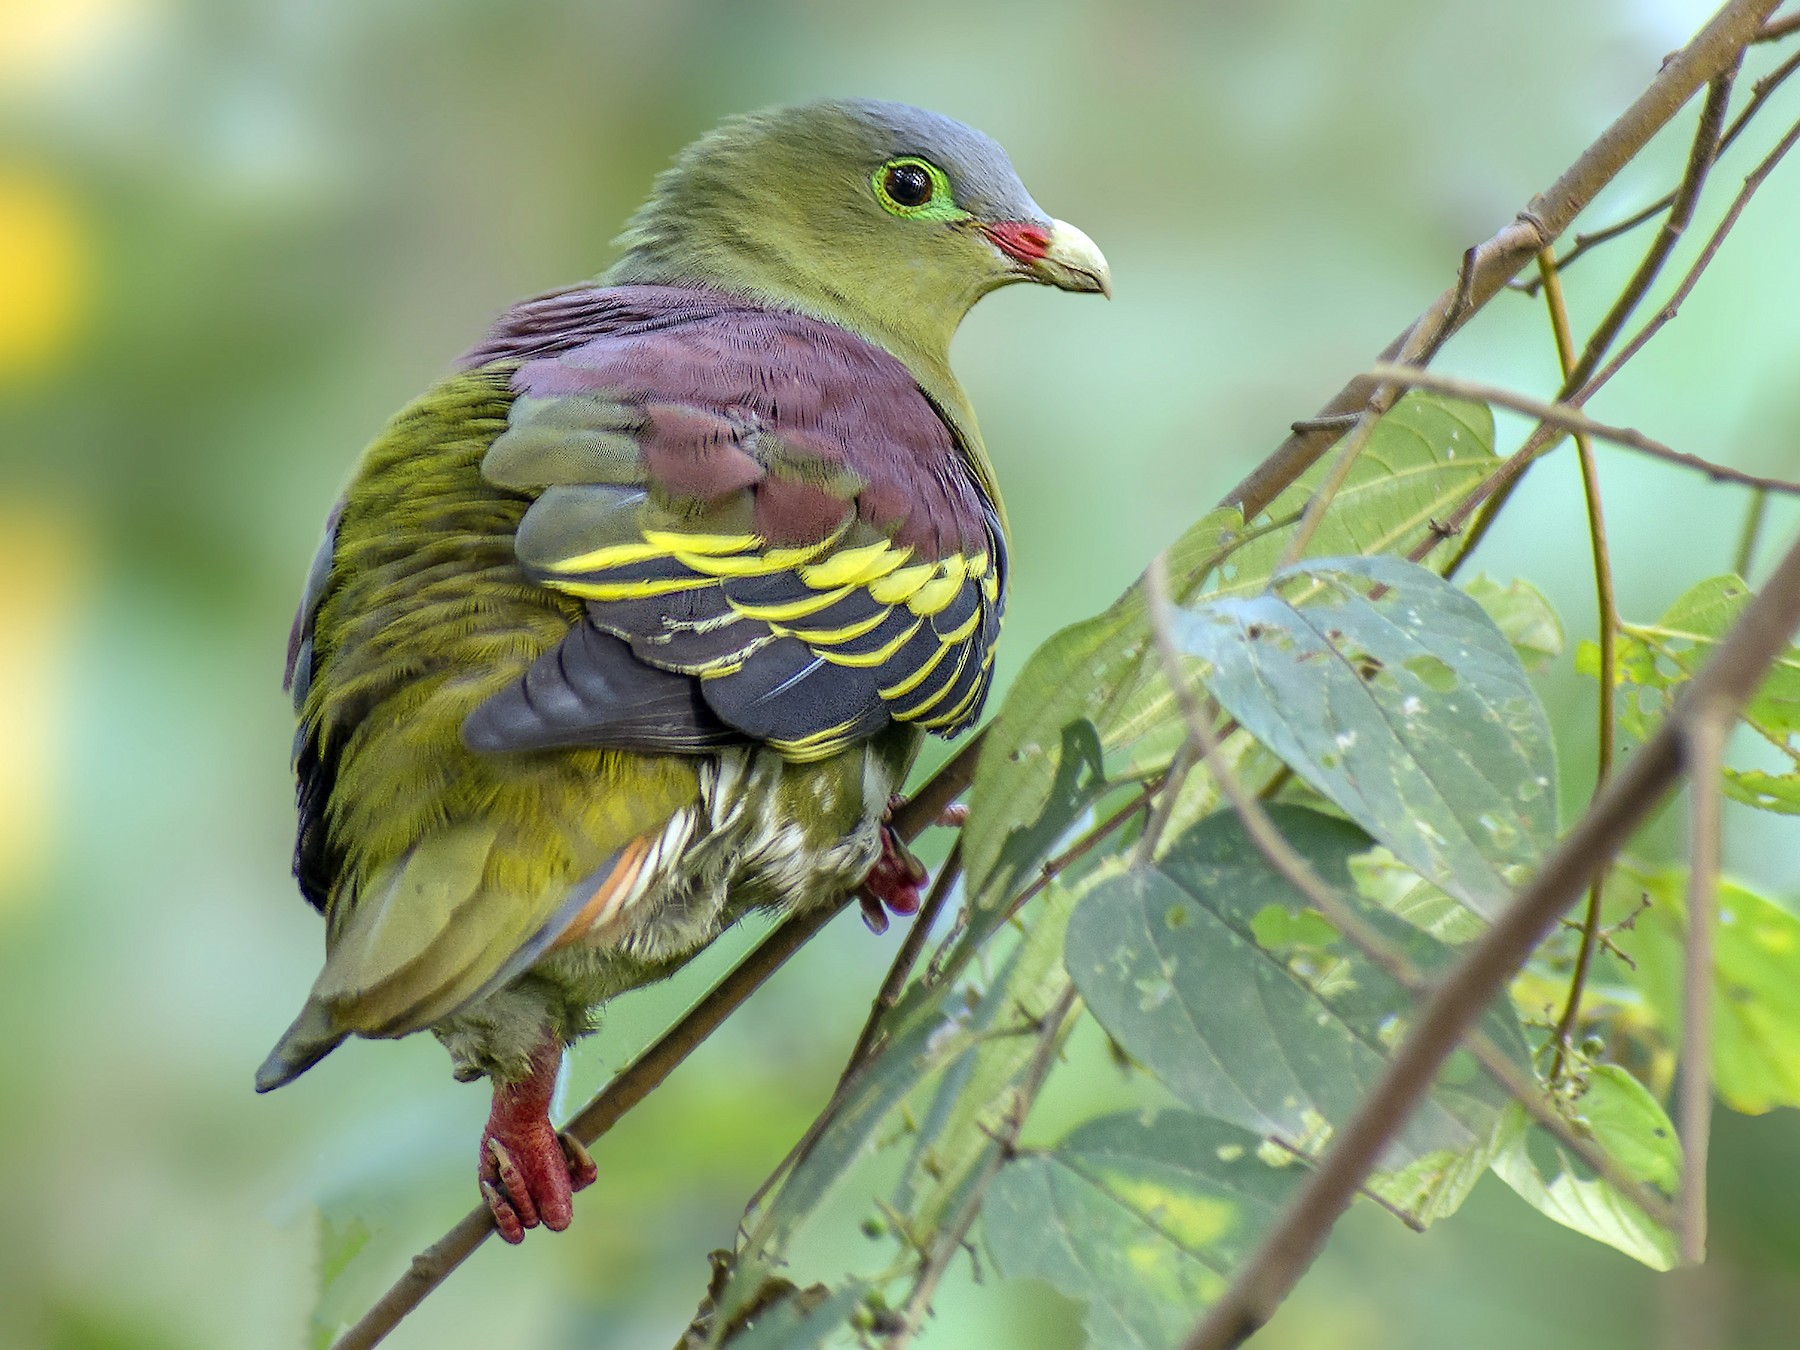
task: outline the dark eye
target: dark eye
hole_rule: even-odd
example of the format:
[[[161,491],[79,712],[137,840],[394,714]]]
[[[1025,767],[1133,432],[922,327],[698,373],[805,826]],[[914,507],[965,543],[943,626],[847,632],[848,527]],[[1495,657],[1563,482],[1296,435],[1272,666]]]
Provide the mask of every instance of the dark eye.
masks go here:
[[[904,208],[919,207],[929,201],[933,193],[933,184],[931,176],[924,166],[916,163],[900,163],[888,166],[883,179],[883,186],[889,198],[897,205]]]

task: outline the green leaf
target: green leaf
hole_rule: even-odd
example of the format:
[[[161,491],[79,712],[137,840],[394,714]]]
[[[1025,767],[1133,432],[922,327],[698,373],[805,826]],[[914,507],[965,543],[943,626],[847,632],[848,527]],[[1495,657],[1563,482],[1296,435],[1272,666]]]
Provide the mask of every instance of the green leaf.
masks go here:
[[[1565,636],[1558,614],[1541,592],[1527,581],[1516,579],[1504,585],[1484,575],[1478,575],[1460,584],[1462,589],[1479,603],[1513,648],[1525,669],[1534,673],[1542,672],[1564,650]]]
[[[1635,739],[1646,739],[1669,712],[1680,689],[1704,664],[1751,600],[1751,588],[1740,578],[1729,574],[1705,580],[1688,589],[1655,624],[1624,624],[1617,640],[1615,682],[1629,692],[1620,702],[1620,723]],[[1781,772],[1725,767],[1725,789],[1733,799],[1761,809],[1790,814],[1800,813],[1800,650],[1790,646],[1780,655],[1743,710],[1743,720],[1768,743],[1769,751],[1788,765]],[[1599,654],[1593,642],[1583,642],[1577,652],[1577,671],[1599,677]]]
[[[318,1286],[311,1322],[311,1337],[314,1347],[325,1347],[336,1339],[344,1324],[341,1318],[328,1312],[327,1305],[334,1287],[356,1257],[367,1246],[373,1231],[363,1218],[355,1214],[348,1214],[340,1220],[321,1210],[317,1215]]]
[[[1511,646],[1473,600],[1426,569],[1388,558],[1340,558],[1302,564],[1276,577],[1274,592],[1250,598],[1214,600],[1177,615],[1174,635],[1183,649],[1201,658],[1206,688],[1250,733],[1417,872],[1485,917],[1496,914],[1553,840],[1557,821],[1553,744],[1547,718]]]
[[[1065,960],[1082,996],[1105,1029],[1187,1107],[1310,1152],[1322,1143],[1330,1126],[1348,1118],[1383,1071],[1412,1003],[1407,993],[1357,953],[1269,866],[1232,813],[1219,813],[1180,835],[1155,866],[1100,883],[1078,907],[1069,927]],[[1295,807],[1274,805],[1270,818],[1313,869],[1422,970],[1444,963],[1447,949],[1416,930],[1349,897],[1349,859],[1368,848],[1367,835],[1347,822]],[[1488,1139],[1505,1097],[1486,1078],[1460,1067],[1461,1081],[1444,1078],[1390,1149],[1383,1168],[1397,1170],[1430,1155],[1460,1154]],[[1496,1009],[1483,1026],[1523,1064],[1524,1046],[1509,1010]],[[1454,1170],[1441,1155],[1432,1163],[1443,1180]]]
[[[1351,859],[1348,869],[1360,895],[1446,944],[1459,945],[1472,941],[1484,931],[1484,924],[1447,893],[1427,881],[1387,849],[1378,846]]]
[[[1800,1106],[1800,919],[1772,899],[1731,880],[1720,879],[1714,944],[1713,1075],[1718,1097],[1734,1110],[1757,1115],[1779,1106]],[[1686,868],[1647,872],[1623,864],[1615,870],[1609,886],[1609,910],[1628,912],[1644,894],[1653,902],[1627,929],[1613,934],[1613,941],[1636,961],[1637,971],[1626,976],[1641,989],[1666,1039],[1675,1042],[1681,1022],[1683,948],[1686,926]]]
[[[1129,1114],[1103,1118],[1081,1126],[1052,1151],[1023,1155],[1000,1171],[991,1186],[984,1210],[985,1241],[994,1263],[1007,1277],[1036,1277],[1087,1304],[1088,1343],[1111,1350],[1163,1350],[1178,1344],[1203,1307],[1221,1295],[1228,1277],[1270,1225],[1299,1178],[1299,1169],[1274,1167],[1260,1157],[1258,1136],[1221,1122],[1167,1109],[1149,1118]]]
[[[1495,1134],[1492,1170],[1527,1202],[1555,1221],[1615,1248],[1658,1271],[1670,1269],[1675,1259],[1674,1237],[1573,1158],[1548,1133],[1534,1128],[1521,1106],[1509,1105]],[[1681,1154],[1675,1131],[1653,1096],[1621,1067],[1603,1064],[1590,1068],[1585,1090],[1574,1105],[1574,1122],[1638,1180],[1672,1193],[1679,1177]]]
[[[1002,971],[971,1008],[964,1029],[976,1042],[943,1072],[934,1101],[919,1122],[917,1143],[894,1200],[895,1210],[907,1216],[910,1240],[916,1245],[929,1244],[939,1223],[958,1206],[966,1182],[996,1146],[994,1136],[1012,1108],[1012,1087],[1026,1069],[1039,1044],[1039,1022],[1068,988],[1061,955],[1069,916],[1094,879],[1122,866],[1116,859],[1073,886],[1053,883],[1037,904],[1027,936],[1012,953]]]
[[[1415,540],[1494,467],[1492,412],[1485,406],[1413,390],[1401,399],[1378,423],[1307,548],[1310,557],[1384,554]],[[1272,504],[1265,518],[1284,527],[1250,541],[1221,570],[1218,594],[1247,594],[1259,589],[1284,557],[1294,528],[1309,500],[1332,468],[1330,453]]]

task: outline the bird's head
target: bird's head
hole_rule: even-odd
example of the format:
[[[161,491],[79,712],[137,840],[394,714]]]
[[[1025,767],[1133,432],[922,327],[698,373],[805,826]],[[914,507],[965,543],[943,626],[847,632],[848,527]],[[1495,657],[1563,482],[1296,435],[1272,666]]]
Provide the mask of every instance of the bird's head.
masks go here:
[[[614,282],[698,282],[816,315],[859,332],[911,361],[941,367],[956,326],[980,296],[1015,281],[1033,281],[1072,291],[1111,293],[1105,257],[1080,229],[1049,217],[1030,197],[1001,146],[979,132],[941,115],[888,101],[840,100],[783,107],[733,118],[683,151],[621,236],[627,252],[607,277]]]

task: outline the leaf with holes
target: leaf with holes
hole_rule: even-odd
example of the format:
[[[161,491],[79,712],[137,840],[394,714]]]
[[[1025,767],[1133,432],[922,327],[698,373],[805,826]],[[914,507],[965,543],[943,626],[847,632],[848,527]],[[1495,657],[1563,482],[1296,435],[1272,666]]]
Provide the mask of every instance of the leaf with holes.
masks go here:
[[[1211,601],[1175,615],[1176,643],[1200,660],[1205,687],[1244,728],[1414,870],[1485,917],[1496,914],[1554,839],[1557,818],[1553,746],[1547,718],[1512,647],[1474,600],[1425,569],[1391,558],[1336,558],[1303,564],[1279,573],[1269,594]]]
[[[1188,1107],[1311,1153],[1331,1128],[1349,1118],[1386,1067],[1388,1052],[1404,1032],[1409,994],[1354,949],[1269,865],[1232,813],[1210,816],[1174,840],[1157,863],[1101,884],[1078,906],[1069,928],[1065,961],[1087,1006],[1116,1041]],[[1381,1160],[1384,1171],[1397,1171],[1430,1157],[1429,1176],[1455,1185],[1456,1156],[1486,1143],[1505,1097],[1460,1054]],[[1367,835],[1348,822],[1296,807],[1274,805],[1270,819],[1315,872],[1423,972],[1445,965],[1450,951],[1421,932],[1353,897],[1349,860],[1369,847]],[[1482,1026],[1523,1065],[1525,1048],[1509,1009],[1494,1009]],[[1415,1199],[1429,1207],[1436,1194],[1413,1178]]]
[[[1135,1114],[1106,1117],[1083,1125],[1052,1150],[1024,1154],[1002,1169],[990,1188],[984,1211],[985,1242],[995,1265],[1008,1278],[1035,1277],[1086,1303],[1088,1342],[1108,1350],[1165,1350],[1178,1344],[1202,1307],[1219,1298],[1233,1269],[1246,1258],[1305,1172],[1297,1166],[1271,1166],[1257,1136],[1222,1122],[1167,1109],[1148,1119]]]

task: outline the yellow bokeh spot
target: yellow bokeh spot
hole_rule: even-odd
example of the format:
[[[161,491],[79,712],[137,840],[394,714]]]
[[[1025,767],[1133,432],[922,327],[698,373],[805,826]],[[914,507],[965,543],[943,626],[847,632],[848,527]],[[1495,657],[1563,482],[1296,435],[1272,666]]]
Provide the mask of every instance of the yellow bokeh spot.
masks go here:
[[[87,309],[92,267],[87,232],[80,212],[68,191],[42,173],[0,166],[0,380],[39,375],[51,368],[69,351]]]
[[[141,0],[0,0],[0,76],[14,87],[53,77],[75,67],[121,31],[141,9]]]

